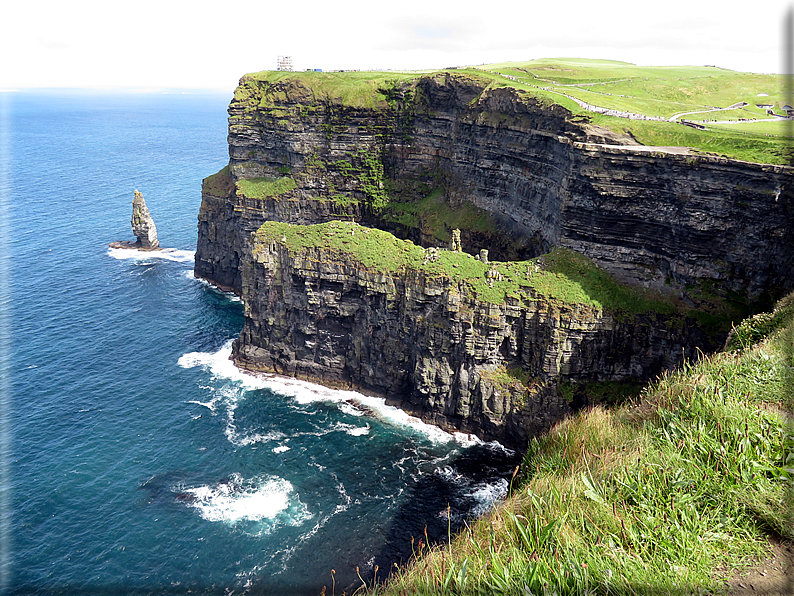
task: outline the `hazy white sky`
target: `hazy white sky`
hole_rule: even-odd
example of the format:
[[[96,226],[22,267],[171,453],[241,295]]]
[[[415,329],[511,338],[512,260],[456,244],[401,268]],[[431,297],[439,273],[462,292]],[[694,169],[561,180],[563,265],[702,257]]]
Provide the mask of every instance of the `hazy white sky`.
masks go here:
[[[291,55],[296,69],[418,69],[553,57],[579,57],[621,60],[644,65],[711,64],[729,69],[767,73],[782,72],[783,19],[791,4],[783,0],[736,3],[725,0],[669,0],[665,2],[618,1],[484,0],[405,0],[398,2],[351,1],[243,0],[216,2],[172,0],[40,0],[36,2],[8,2],[0,14],[0,88],[47,87],[175,87],[233,89],[243,73],[275,68],[277,55]]]

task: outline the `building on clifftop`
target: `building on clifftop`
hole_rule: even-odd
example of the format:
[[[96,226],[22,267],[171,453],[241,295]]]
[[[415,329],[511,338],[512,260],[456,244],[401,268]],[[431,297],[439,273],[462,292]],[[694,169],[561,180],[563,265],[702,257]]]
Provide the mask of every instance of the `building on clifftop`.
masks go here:
[[[277,71],[293,71],[293,65],[291,56],[277,56]]]

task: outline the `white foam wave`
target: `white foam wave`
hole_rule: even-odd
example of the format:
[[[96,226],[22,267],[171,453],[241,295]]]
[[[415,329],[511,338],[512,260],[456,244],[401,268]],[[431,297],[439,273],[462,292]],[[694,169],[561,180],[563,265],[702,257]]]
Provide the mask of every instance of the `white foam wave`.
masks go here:
[[[203,402],[198,400],[190,400],[185,403],[190,403],[202,406],[207,408],[214,413],[216,409],[218,403],[221,399],[220,397],[216,397],[207,402]]]
[[[451,434],[434,425],[428,424],[398,408],[386,404],[385,399],[366,395],[353,391],[332,389],[302,380],[270,374],[252,374],[237,368],[230,359],[233,340],[228,340],[216,353],[202,352],[191,352],[179,357],[178,364],[184,368],[200,366],[210,371],[214,377],[227,379],[238,384],[245,390],[267,389],[284,396],[293,398],[299,404],[306,405],[317,402],[332,403],[348,414],[357,415],[372,415],[393,425],[407,427],[423,435],[435,443],[446,443],[453,441],[466,445],[480,441],[475,437],[461,433]]]
[[[195,251],[174,249],[169,248],[151,251],[134,249],[116,248],[109,247],[107,254],[113,258],[121,260],[130,259],[153,261],[157,259],[178,262],[193,262],[195,257]]]
[[[343,412],[350,415],[355,416],[363,416],[364,412],[360,410],[350,403],[348,402],[341,402],[338,407]]]
[[[455,432],[454,431],[453,435],[457,443],[464,447],[468,447],[482,443],[482,440],[475,435],[469,433]]]
[[[275,520],[292,525],[297,525],[311,516],[298,498],[291,483],[280,477],[257,477],[246,480],[234,473],[227,481],[212,485],[205,485],[187,489],[182,492],[192,495],[193,499],[188,505],[199,510],[201,517],[209,521],[220,521],[234,524],[243,521],[254,521]]]
[[[361,436],[368,435],[370,431],[369,424],[365,427],[358,427],[350,429],[346,431],[349,435],[356,436]]]
[[[500,477],[496,482],[479,484],[474,486],[467,496],[473,498],[477,503],[473,509],[469,512],[471,516],[480,517],[489,511],[497,503],[505,498],[508,492],[509,484],[506,479]]]
[[[447,465],[447,466],[440,467],[435,469],[435,474],[439,476],[443,479],[447,481],[454,482],[462,482],[466,480],[466,478],[455,470],[453,467]]]
[[[281,445],[272,449],[273,452],[277,454],[285,452],[290,450],[290,447],[289,447],[285,445]]]
[[[224,295],[226,298],[232,302],[242,303],[242,300],[236,295],[232,292],[225,291],[212,284],[206,280],[202,278],[196,276],[194,270],[190,269],[185,272],[185,276],[190,279],[208,287],[217,292]]]

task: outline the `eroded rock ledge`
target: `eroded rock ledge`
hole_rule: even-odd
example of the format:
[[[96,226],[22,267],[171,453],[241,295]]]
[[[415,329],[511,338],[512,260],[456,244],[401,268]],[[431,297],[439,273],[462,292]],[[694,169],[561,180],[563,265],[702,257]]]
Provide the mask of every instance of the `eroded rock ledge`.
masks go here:
[[[587,287],[586,279],[607,275],[574,252],[557,255],[579,271],[579,277],[557,273],[552,255],[533,261],[486,264],[467,254],[443,250],[429,251],[386,233],[343,221],[306,227],[268,222],[254,235],[252,258],[243,265],[241,294],[245,303],[245,325],[232,351],[236,365],[249,370],[273,372],[338,387],[360,389],[377,394],[430,422],[519,446],[570,412],[573,406],[559,389],[563,382],[606,382],[648,378],[672,367],[709,343],[686,314],[669,304],[634,308],[635,312],[608,309],[599,300],[598,286]]]

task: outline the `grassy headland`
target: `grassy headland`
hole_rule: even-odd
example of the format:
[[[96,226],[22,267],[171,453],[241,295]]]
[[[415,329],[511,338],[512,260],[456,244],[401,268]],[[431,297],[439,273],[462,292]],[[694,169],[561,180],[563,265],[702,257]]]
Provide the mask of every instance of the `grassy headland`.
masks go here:
[[[686,146],[700,152],[760,163],[787,165],[790,160],[789,144],[792,134],[791,121],[778,118],[785,115],[785,81],[782,75],[743,73],[710,66],[642,66],[616,61],[557,58],[459,68],[453,71],[456,75],[475,79],[486,88],[513,87],[545,103],[557,103],[568,109],[578,118],[620,133],[629,133],[642,144],[660,146]],[[305,103],[328,101],[348,107],[385,108],[389,106],[389,89],[433,72],[360,72],[293,72],[263,71],[244,75],[235,94],[236,100],[255,99],[259,107],[266,108],[283,99],[298,99]],[[674,122],[630,119],[594,113],[581,108],[571,97],[596,106],[661,119],[677,116],[704,125],[707,130],[699,130]],[[262,95],[258,85],[264,85],[268,90]],[[730,107],[729,111],[710,111]]]
[[[559,249],[535,259],[523,261],[485,263],[464,252],[426,249],[381,230],[363,227],[352,222],[331,221],[327,223],[305,226],[270,221],[264,223],[256,234],[260,249],[273,241],[280,242],[292,252],[320,248],[338,253],[340,259],[376,273],[395,273],[413,270],[429,276],[465,283],[479,300],[501,305],[507,297],[528,301],[542,298],[552,303],[587,306],[611,311],[618,316],[652,311],[667,314],[685,311],[681,305],[660,294],[620,283],[586,257],[566,249]]]
[[[496,75],[511,86],[553,99],[576,114],[586,115],[593,123],[615,131],[631,133],[641,144],[661,146],[686,146],[702,152],[753,162],[786,165],[790,162],[791,121],[775,118],[786,115],[785,78],[781,75],[761,74],[738,72],[710,66],[639,66],[625,62],[561,58],[485,65],[478,67],[492,76]],[[680,117],[706,126],[707,130],[697,130],[677,123],[652,120],[633,120],[588,112],[564,94],[595,106],[657,118]],[[710,111],[738,105],[730,111]]]
[[[312,101],[330,101],[344,106],[366,108],[387,107],[387,96],[380,91],[400,81],[417,79],[423,73],[417,72],[402,73],[393,71],[385,72],[364,71],[330,72],[314,72],[263,71],[244,75],[235,93],[235,99],[245,99],[249,90],[248,84],[259,82],[272,86],[281,81],[293,83],[306,90]],[[263,99],[263,107],[279,100],[288,99],[283,88],[274,87]]]
[[[774,312],[748,319],[737,328],[726,351],[689,364],[646,387],[635,403],[611,409],[595,407],[564,421],[532,443],[506,501],[447,544],[433,549],[421,548],[411,566],[396,570],[386,585],[371,587],[371,594],[684,594],[725,592],[731,575],[769,553],[768,535],[794,540],[794,517],[787,505],[794,496],[794,431],[790,418],[794,372],[794,293],[778,303]]]

